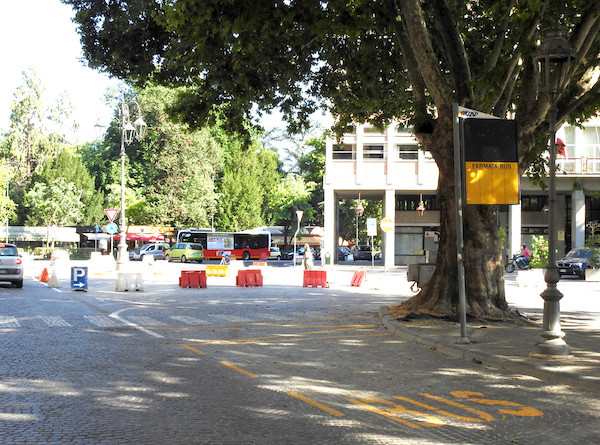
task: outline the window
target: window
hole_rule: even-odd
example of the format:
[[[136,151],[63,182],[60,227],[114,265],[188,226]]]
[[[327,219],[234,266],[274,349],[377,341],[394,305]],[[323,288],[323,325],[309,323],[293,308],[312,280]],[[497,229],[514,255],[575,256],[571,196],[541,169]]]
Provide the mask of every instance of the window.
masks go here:
[[[395,235],[395,251],[397,255],[413,255],[416,251],[423,250],[424,236],[422,227],[397,227]]]
[[[396,145],[397,158],[401,160],[414,160],[418,159],[418,145]]]
[[[346,159],[350,160],[355,158],[355,148],[354,144],[333,144],[333,150],[332,155],[333,159]]]
[[[585,127],[582,129],[583,135],[583,141],[585,149],[586,156],[590,158],[600,158],[600,127]]]
[[[364,159],[385,159],[385,150],[383,145],[363,145],[363,155]]]
[[[364,127],[364,134],[375,135],[383,135],[386,133],[383,131],[373,127]]]
[[[536,212],[543,211],[545,206],[547,206],[548,201],[548,197],[544,195],[539,195],[535,196],[521,196],[521,210],[525,212],[525,211],[529,211]]]
[[[396,210],[401,211],[416,211],[421,199],[420,195],[396,195]],[[427,210],[439,210],[439,205],[436,195],[423,195],[423,201]]]

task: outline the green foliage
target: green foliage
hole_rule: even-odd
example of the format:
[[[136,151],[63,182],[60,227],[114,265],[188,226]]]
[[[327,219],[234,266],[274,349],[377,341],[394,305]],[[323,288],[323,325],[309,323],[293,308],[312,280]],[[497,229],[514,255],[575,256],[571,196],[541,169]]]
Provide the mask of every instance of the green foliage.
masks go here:
[[[541,235],[539,236],[532,236],[532,247],[530,265],[533,268],[546,268],[548,265],[548,240]]]
[[[273,189],[269,195],[269,206],[271,210],[271,224],[284,226],[284,233],[286,241],[292,229],[296,228],[298,223],[296,211],[300,210],[304,212],[301,225],[306,225],[306,221],[310,221],[313,217],[314,211],[309,202],[314,183],[306,183],[304,179],[296,175],[289,174]]]
[[[501,247],[504,248],[506,244],[506,240],[507,234],[505,229],[503,226],[499,226],[498,229],[499,234],[501,241]]]
[[[37,182],[33,186],[25,195],[24,204],[28,209],[28,216],[26,222],[29,225],[45,225],[48,229],[52,226],[60,227],[80,223],[82,216],[82,204],[81,199],[84,192],[76,188],[74,182],[67,182],[64,178],[60,177],[53,180],[48,184]],[[46,242],[50,244],[50,238]]]
[[[104,195],[96,190],[94,180],[84,165],[76,148],[72,146],[65,146],[55,159],[45,164],[39,174],[34,174],[32,178],[32,183],[42,183],[49,184],[56,179],[61,178],[68,183],[73,183],[75,188],[82,191],[81,200],[83,211],[82,217],[79,223],[90,225],[96,224],[104,219]]]
[[[310,150],[298,159],[299,174],[304,178],[306,182],[314,184],[314,188],[310,200],[310,204],[314,211],[314,218],[309,222],[313,225],[324,225],[323,215],[324,211],[324,201],[323,178],[325,174],[325,144],[326,137],[324,133],[322,136],[308,139],[305,144]]]
[[[588,266],[592,268],[597,268],[599,264],[600,246],[600,234],[597,233],[600,228],[600,221],[589,221],[586,225],[590,232],[590,236],[586,238],[585,246],[591,248],[592,252],[592,256],[588,260]]]
[[[16,216],[16,203],[4,194],[0,194],[0,221],[5,221]],[[10,171],[5,168],[0,167],[0,184],[5,184],[6,186],[9,182],[9,178],[6,178]]]

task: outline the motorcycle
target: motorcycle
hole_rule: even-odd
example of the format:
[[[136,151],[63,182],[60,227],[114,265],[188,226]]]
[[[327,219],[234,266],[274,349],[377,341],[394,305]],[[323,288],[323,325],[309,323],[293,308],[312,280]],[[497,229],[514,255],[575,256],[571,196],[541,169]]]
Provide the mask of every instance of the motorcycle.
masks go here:
[[[507,263],[504,270],[508,273],[511,273],[515,271],[515,269],[526,270],[530,269],[529,259],[523,254],[519,252],[514,254],[512,258]]]

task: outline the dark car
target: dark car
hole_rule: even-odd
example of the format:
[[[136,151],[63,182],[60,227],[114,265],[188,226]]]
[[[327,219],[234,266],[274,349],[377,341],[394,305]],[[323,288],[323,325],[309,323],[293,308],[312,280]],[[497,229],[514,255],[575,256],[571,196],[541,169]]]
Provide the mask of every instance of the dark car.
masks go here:
[[[369,262],[372,258],[372,254],[371,247],[368,245],[356,245],[353,251],[354,260],[369,260]]]
[[[586,268],[590,267],[589,263],[592,256],[592,250],[588,248],[577,248],[569,251],[565,257],[555,262],[560,276],[567,275],[575,275],[585,280],[585,272]]]
[[[345,246],[339,246],[338,249],[338,261],[346,261],[349,255],[351,255],[352,254],[351,249]]]

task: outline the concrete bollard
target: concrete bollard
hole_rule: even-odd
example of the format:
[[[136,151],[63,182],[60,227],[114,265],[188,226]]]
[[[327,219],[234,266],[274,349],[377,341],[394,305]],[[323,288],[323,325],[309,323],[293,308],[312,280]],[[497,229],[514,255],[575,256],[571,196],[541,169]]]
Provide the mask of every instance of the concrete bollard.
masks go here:
[[[142,273],[138,272],[118,272],[117,274],[116,291],[120,292],[125,291],[143,291],[143,284]]]

